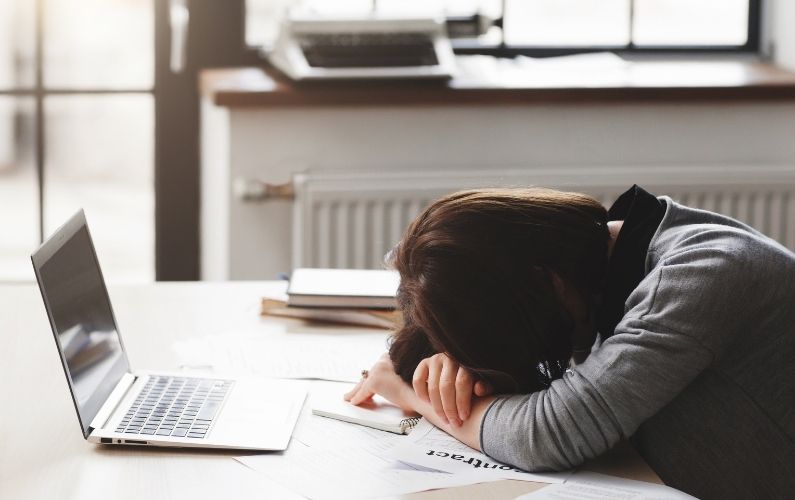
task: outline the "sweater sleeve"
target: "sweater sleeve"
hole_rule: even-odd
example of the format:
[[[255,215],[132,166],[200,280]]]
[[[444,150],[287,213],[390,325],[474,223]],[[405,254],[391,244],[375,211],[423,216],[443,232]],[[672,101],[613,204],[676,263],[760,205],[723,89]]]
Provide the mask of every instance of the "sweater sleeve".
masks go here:
[[[648,275],[627,301],[627,312],[613,334],[581,364],[572,368],[560,379],[553,381],[548,389],[528,395],[515,395],[498,398],[489,408],[482,422],[480,435],[482,451],[495,459],[529,471],[565,470],[607,451],[620,440],[631,436],[640,425],[673,399],[712,362],[715,353],[710,333],[703,333],[723,326],[719,315],[726,315],[728,295],[732,290],[721,268],[727,261],[709,252],[677,258]],[[676,327],[692,325],[686,333]]]

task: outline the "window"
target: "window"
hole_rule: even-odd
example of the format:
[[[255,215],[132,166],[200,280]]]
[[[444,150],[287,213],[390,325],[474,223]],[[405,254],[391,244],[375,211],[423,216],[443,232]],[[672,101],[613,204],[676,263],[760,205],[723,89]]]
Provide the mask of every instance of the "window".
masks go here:
[[[154,279],[154,73],[154,0],[0,0],[0,233],[0,281],[32,280],[29,255],[41,241],[78,209],[85,208],[100,259],[108,281],[150,281]]]
[[[720,51],[757,50],[760,0],[382,0],[376,3],[379,10],[387,12],[440,12],[446,15],[470,14],[479,12],[495,18],[501,17],[504,9],[503,32],[496,28],[479,40],[456,41],[455,45],[460,52],[481,52],[507,55],[521,53],[541,55],[591,50],[647,51],[671,51],[694,50]],[[346,0],[331,2],[320,0],[247,0],[247,41],[252,45],[266,45],[274,39],[280,21],[288,8],[299,5],[323,12],[348,10],[365,12],[372,8],[373,0]]]
[[[720,46],[744,46],[749,40],[749,0],[635,0],[635,21],[633,27],[633,42],[639,46],[651,45]]]
[[[749,14],[751,6],[749,0],[513,0],[506,3],[505,37],[507,45],[532,46],[599,46],[623,48],[634,47],[739,47],[747,44],[749,37]]]

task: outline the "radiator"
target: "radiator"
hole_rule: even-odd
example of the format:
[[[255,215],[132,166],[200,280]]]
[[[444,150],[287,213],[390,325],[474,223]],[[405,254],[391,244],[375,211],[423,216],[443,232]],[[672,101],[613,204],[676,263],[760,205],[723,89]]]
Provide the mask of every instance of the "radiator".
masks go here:
[[[527,169],[518,170],[404,171],[391,174],[358,172],[339,174],[307,173],[294,176],[295,201],[293,207],[293,267],[381,268],[384,254],[398,241],[409,222],[436,197],[461,189],[482,187],[541,186],[588,193],[608,206],[634,182],[658,195],[666,195],[683,204],[725,214],[747,223],[795,251],[795,168],[771,166],[738,167],[639,167]]]

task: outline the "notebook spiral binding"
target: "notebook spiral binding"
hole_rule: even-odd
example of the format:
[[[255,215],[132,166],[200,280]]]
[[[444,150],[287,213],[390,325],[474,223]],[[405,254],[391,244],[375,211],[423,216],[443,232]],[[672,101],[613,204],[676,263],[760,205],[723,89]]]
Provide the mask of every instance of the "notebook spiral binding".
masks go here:
[[[400,421],[400,426],[401,430],[404,434],[408,434],[418,423],[422,417],[410,417],[412,418],[407,418]]]

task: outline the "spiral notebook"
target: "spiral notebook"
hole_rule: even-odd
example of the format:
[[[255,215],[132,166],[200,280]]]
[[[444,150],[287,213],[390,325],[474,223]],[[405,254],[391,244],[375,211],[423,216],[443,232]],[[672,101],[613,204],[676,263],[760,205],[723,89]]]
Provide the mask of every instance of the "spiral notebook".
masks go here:
[[[408,434],[417,424],[422,416],[417,414],[405,411],[378,396],[374,396],[372,401],[355,406],[343,400],[341,394],[337,393],[330,397],[312,397],[312,414],[320,416],[335,419],[398,434]]]

